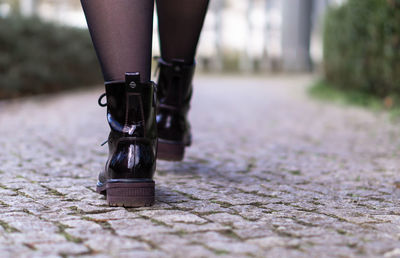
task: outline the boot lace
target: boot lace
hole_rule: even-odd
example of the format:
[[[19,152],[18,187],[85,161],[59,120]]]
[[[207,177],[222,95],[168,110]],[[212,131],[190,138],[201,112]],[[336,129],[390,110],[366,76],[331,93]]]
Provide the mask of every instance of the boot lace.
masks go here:
[[[102,93],[104,94],[101,94],[98,100],[98,102],[99,106],[103,107],[107,106],[107,102],[103,103],[102,100],[106,95],[106,93]]]

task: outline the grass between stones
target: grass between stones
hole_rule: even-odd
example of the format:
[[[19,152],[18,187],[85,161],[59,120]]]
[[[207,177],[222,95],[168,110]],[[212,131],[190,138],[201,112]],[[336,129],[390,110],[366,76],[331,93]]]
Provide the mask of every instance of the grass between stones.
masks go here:
[[[70,227],[61,223],[57,223],[58,230],[59,228],[58,234],[61,234],[67,241],[75,243],[81,243],[84,241],[81,238],[73,236],[65,231],[67,230],[65,229],[70,228]]]
[[[47,190],[47,194],[59,197],[65,197],[66,195],[61,193],[58,191],[54,189],[44,185],[41,185],[41,187],[45,188]]]
[[[114,235],[116,234],[116,233],[114,229],[108,221],[107,219],[96,219],[86,216],[82,216],[81,219],[94,222],[95,223],[101,226],[102,229],[109,232]]]
[[[11,233],[20,232],[19,230],[11,226],[7,223],[5,222],[0,220],[0,226],[4,228],[3,229],[8,233]]]

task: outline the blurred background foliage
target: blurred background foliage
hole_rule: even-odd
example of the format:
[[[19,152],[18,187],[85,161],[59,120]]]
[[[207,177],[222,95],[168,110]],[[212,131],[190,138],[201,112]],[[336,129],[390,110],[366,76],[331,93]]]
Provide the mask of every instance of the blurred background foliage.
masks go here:
[[[25,17],[15,14],[0,19],[0,99],[40,93],[49,93],[58,91],[63,89],[80,87],[84,85],[91,85],[101,82],[100,68],[96,65],[97,61],[88,32],[82,29],[57,25],[53,23],[45,22],[36,17]]]
[[[400,104],[400,0],[248,0],[244,1],[228,0],[211,1],[199,46],[197,59],[198,71],[218,73],[225,72],[248,74],[267,74],[279,72],[294,72],[321,71],[319,63],[322,62],[323,80],[312,89],[314,93],[325,96],[345,94],[346,98],[358,104],[367,105],[373,98],[373,103],[381,103],[390,108]],[[80,6],[79,1],[73,0],[0,0],[0,99],[40,93],[46,93],[89,85],[100,84],[102,80],[100,70]],[[153,53],[158,56],[157,24],[155,20]],[[319,20],[325,20],[324,26],[320,26]]]
[[[400,89],[400,0],[348,0],[345,4],[330,9],[326,14],[323,39],[324,53],[324,66],[325,82],[317,85],[314,91],[324,92],[323,88],[328,87],[339,90],[350,96],[354,97],[355,103],[368,105],[371,99],[379,99],[387,109],[399,105]]]
[[[321,33],[310,33],[319,31],[319,21],[329,4],[345,1],[340,0],[216,0],[211,1],[203,29],[197,53],[197,71],[207,73],[260,74],[264,75],[283,71],[290,72],[307,72],[311,70],[311,62],[318,63],[322,58]],[[92,47],[86,23],[79,0],[0,0],[0,99],[42,93],[46,93],[88,85],[101,84],[100,69]],[[155,14],[153,34],[153,56],[160,56],[159,49],[157,16]]]

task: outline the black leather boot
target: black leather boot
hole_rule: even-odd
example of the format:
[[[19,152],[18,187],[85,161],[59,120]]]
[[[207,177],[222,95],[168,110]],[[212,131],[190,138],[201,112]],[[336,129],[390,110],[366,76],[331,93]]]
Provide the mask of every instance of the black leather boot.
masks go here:
[[[153,82],[141,83],[139,73],[127,73],[125,81],[106,82],[106,92],[99,100],[99,104],[103,106],[107,105],[107,118],[111,131],[108,138],[109,156],[104,170],[100,173],[97,185],[97,192],[106,195],[107,201],[110,206],[119,206],[132,207],[149,206],[154,203],[155,184],[152,179],[156,168],[157,146],[156,105],[155,86]],[[107,104],[101,104],[101,98],[106,96]]]
[[[179,161],[183,159],[185,147],[191,145],[191,138],[190,125],[187,119],[188,112],[190,108],[190,102],[192,94],[192,81],[195,68],[195,64],[188,65],[179,60],[175,60],[169,63],[159,58],[159,74],[157,95],[159,103],[157,114],[158,142],[158,158],[173,161]]]

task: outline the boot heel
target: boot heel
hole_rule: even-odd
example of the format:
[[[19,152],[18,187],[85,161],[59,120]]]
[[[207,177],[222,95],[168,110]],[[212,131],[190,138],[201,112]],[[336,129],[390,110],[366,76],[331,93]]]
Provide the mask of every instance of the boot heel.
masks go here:
[[[106,195],[107,201],[110,206],[137,207],[150,206],[154,204],[155,198],[155,185],[154,181],[152,182],[119,182],[107,183],[106,188]]]
[[[163,142],[159,139],[158,143],[157,158],[164,160],[173,161],[179,161],[183,160],[185,151],[185,146],[184,144]]]

